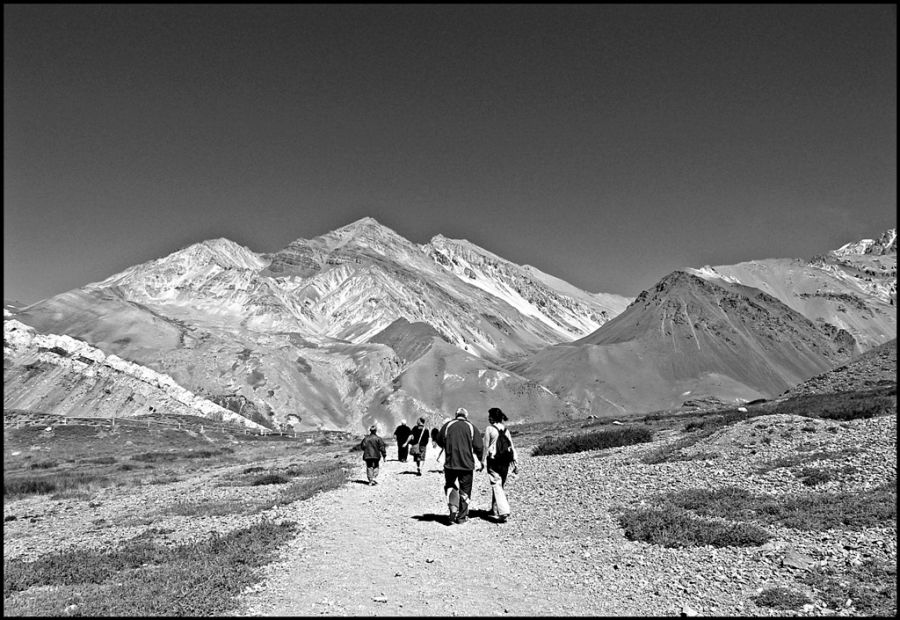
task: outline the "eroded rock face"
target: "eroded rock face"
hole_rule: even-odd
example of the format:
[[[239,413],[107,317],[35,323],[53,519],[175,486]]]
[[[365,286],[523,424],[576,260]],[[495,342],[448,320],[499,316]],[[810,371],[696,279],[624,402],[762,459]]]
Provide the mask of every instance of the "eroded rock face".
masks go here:
[[[183,388],[170,377],[100,350],[74,338],[64,335],[42,334],[14,319],[4,319],[4,408],[28,409],[64,415],[91,417],[126,417],[156,412],[203,416],[214,420],[238,423],[257,430],[263,427]]]

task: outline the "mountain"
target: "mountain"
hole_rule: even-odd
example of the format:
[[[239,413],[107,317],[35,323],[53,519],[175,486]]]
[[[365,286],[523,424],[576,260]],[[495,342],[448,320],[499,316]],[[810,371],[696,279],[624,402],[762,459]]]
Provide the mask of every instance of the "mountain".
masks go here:
[[[672,272],[649,290],[642,292],[626,310],[593,333],[571,343],[553,346],[507,367],[538,382],[585,411],[602,416],[679,407],[685,400],[708,397],[734,401],[776,396],[793,385],[850,358],[856,343],[847,331],[811,321],[767,293],[733,282],[707,280],[685,270]]]
[[[43,332],[76,337],[104,351],[171,377],[179,385],[216,403],[279,422],[294,414],[305,428],[358,429],[376,420],[389,428],[400,419],[428,415],[432,422],[462,405],[477,413],[494,405],[517,412],[517,420],[545,420],[593,414],[614,415],[680,406],[685,401],[770,398],[896,336],[896,234],[893,229],[809,259],[767,259],[675,271],[635,299],[585,291],[529,265],[517,265],[470,242],[438,236],[418,245],[368,217],[317,237],[296,240],[274,253],[258,253],[226,239],[207,240],[25,308],[9,307],[15,318]]]
[[[874,347],[896,336],[896,269],[897,257],[895,229],[888,229],[877,240],[867,239],[846,244],[840,248],[808,260],[798,259],[771,259],[750,261],[728,266],[705,267],[687,271],[715,282],[740,283],[766,292],[814,322],[831,324],[852,334],[859,344],[858,353]]]
[[[577,410],[544,387],[489,361],[482,359],[448,343],[431,327],[421,323],[411,324],[400,319],[373,338],[371,342],[382,342],[391,347],[403,361],[403,369],[390,384],[377,392],[371,402],[364,424],[386,419],[403,418],[410,420],[425,414],[429,424],[434,425],[459,407],[465,407],[476,416],[486,416],[487,409],[498,406],[509,412],[515,412],[517,419],[533,421],[547,421],[572,418],[578,414]]]
[[[445,404],[442,396],[425,394],[409,365],[428,363],[403,356],[377,337],[401,319],[409,325],[428,326],[441,341],[430,354],[431,363],[442,368],[465,368],[464,374],[474,373],[484,393],[513,400],[490,401],[489,406],[519,406],[513,395],[534,392],[530,380],[505,371],[501,382],[487,379],[500,362],[588,334],[627,306],[628,299],[613,295],[592,294],[531,268],[518,266],[464,240],[455,241],[438,236],[425,245],[414,244],[371,218],[363,219],[313,239],[298,239],[273,254],[259,254],[226,239],[207,240],[17,311],[16,318],[43,331],[71,335],[111,353],[169,375],[187,389],[221,399],[246,398],[261,412],[273,412],[278,422],[290,414],[301,416],[303,425],[333,429],[353,428],[377,414],[389,425],[418,406],[426,414]],[[533,411],[538,417],[569,408],[542,389],[537,399],[551,398]]]
[[[218,421],[232,422],[258,430],[265,427],[182,388],[169,377],[103,352],[83,342],[65,335],[41,334],[16,320],[4,317],[4,408],[31,410],[61,415],[122,418],[157,412],[203,416]]]
[[[714,267],[686,268],[665,276],[653,289],[642,292],[626,310],[589,335],[569,343],[555,345],[505,367],[547,387],[582,410],[603,416],[676,407],[687,401],[734,401],[770,398],[869,349],[896,337],[896,230],[891,228],[876,239],[863,239],[811,259],[767,259]]]

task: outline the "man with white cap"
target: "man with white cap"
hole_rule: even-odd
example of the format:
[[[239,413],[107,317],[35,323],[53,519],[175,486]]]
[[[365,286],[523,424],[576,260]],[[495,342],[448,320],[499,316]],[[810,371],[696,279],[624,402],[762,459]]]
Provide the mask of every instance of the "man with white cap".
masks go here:
[[[468,411],[461,407],[456,410],[456,417],[443,425],[437,437],[438,444],[444,451],[445,458],[444,465],[445,482],[444,491],[447,498],[450,514],[450,524],[465,524],[468,519],[469,500],[471,496],[476,458],[478,461],[479,471],[484,470],[483,457],[483,440],[480,432],[468,419]]]

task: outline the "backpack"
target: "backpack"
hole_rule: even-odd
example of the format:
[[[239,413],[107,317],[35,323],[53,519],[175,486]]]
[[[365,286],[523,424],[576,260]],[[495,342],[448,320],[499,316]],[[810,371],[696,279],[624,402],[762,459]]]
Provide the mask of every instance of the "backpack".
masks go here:
[[[508,433],[509,433],[508,429],[498,430],[498,437],[496,445],[496,451],[493,460],[499,463],[510,463],[513,459],[512,443]]]

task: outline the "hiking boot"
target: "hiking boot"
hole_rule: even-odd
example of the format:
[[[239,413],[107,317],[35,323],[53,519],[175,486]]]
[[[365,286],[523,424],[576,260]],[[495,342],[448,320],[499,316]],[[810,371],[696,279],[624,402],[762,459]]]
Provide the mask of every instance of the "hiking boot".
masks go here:
[[[421,470],[417,470],[417,472],[416,472],[418,476],[422,476],[422,474]]]
[[[458,514],[456,511],[451,511],[449,515],[449,521],[451,525],[456,523]]]
[[[369,481],[368,484],[370,486],[374,486],[376,483],[373,481]]]
[[[509,515],[500,515],[498,518],[498,523],[506,523],[508,519]]]
[[[467,523],[468,523],[468,517],[457,518],[456,523],[458,525],[463,525]]]

